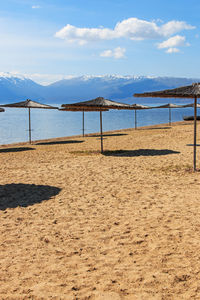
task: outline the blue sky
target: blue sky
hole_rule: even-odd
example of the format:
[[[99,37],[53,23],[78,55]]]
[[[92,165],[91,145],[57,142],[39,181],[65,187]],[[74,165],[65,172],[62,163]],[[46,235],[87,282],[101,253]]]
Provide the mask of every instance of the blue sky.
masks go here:
[[[92,0],[0,0],[0,35],[1,39],[0,56],[0,72],[8,72],[27,75],[38,83],[46,84],[70,76],[115,74],[120,75],[136,75],[185,77],[200,78],[199,70],[200,36],[200,0],[194,0],[136,0],[104,0],[98,1]]]

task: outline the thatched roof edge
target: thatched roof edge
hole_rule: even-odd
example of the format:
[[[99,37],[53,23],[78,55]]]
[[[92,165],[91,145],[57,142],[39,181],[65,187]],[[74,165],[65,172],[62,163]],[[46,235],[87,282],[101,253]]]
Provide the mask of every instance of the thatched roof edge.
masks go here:
[[[80,111],[85,112],[93,112],[97,111],[95,112],[104,111],[109,111],[109,109],[105,108],[97,108],[93,107],[95,108],[90,107],[86,108],[88,107],[84,107],[82,110],[80,107],[63,107],[65,108],[60,108],[59,111],[66,111],[79,112],[77,111],[82,112]]]
[[[172,89],[168,89],[159,91],[155,91],[142,93],[136,93],[135,92],[134,97],[150,97],[169,98],[192,98],[197,97],[195,98],[200,98],[200,83],[193,83],[192,85],[180,87]]]
[[[18,102],[7,104],[0,105],[0,107],[4,107],[17,108],[34,108],[51,109],[58,109],[58,107],[55,107],[50,105],[44,104],[28,99],[27,100],[19,102]]]
[[[106,99],[105,99],[102,97],[98,97],[96,98],[91,100],[85,101],[69,104],[62,104],[61,107],[71,108],[75,107],[79,107],[81,110],[85,108],[86,107],[92,107],[98,109],[102,108],[111,109],[132,109],[131,105],[124,103],[122,103]]]

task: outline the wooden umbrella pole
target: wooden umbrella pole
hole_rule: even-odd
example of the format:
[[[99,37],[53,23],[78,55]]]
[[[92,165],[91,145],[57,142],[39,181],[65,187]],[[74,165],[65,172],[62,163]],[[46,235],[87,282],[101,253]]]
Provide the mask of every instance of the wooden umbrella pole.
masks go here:
[[[137,117],[136,108],[135,111],[135,129],[137,129]]]
[[[31,121],[30,108],[28,108],[29,114],[29,142],[31,145]]]
[[[84,109],[83,112],[83,117],[82,122],[82,126],[83,138],[84,136]]]
[[[171,108],[169,106],[169,125],[171,125]]]
[[[197,98],[195,95],[194,102],[194,152],[193,167],[194,171],[196,171],[196,133],[197,129],[196,131],[197,123],[196,119],[197,113]]]
[[[101,142],[101,153],[103,153],[103,138],[102,125],[102,111],[100,111],[100,128]]]

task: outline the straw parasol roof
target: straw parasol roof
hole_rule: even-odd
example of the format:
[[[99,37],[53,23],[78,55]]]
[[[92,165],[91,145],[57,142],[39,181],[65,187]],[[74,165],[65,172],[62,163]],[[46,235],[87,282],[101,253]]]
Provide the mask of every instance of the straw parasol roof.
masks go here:
[[[54,107],[49,105],[44,104],[34,101],[33,101],[29,99],[26,100],[21,102],[19,102],[8,104],[0,105],[0,107],[7,107],[24,108],[33,108],[50,109],[58,109],[58,107]]]
[[[183,105],[178,105],[170,103],[167,104],[158,106],[153,106],[150,108],[183,108],[187,106]]]
[[[62,107],[64,108],[60,108],[59,111],[70,111],[75,112],[79,111],[79,112],[81,111],[86,112],[105,111],[109,111],[109,109],[105,108],[99,108],[95,107],[97,108],[93,107],[95,108],[90,107],[86,107],[82,109],[81,109],[78,107]]]
[[[84,111],[87,109],[91,109],[95,111],[100,111],[100,127],[101,145],[101,153],[103,153],[103,140],[102,121],[102,112],[109,109],[115,109],[119,110],[128,109],[133,109],[131,106],[131,105],[114,101],[106,99],[102,97],[98,97],[96,98],[91,100],[80,102],[75,103],[71,104],[62,104],[61,107],[69,109],[72,109],[77,108],[77,111]]]
[[[185,108],[190,107],[194,107],[194,103],[192,103],[184,105]],[[198,108],[200,108],[200,104],[198,102],[196,106]]]
[[[174,89],[170,89],[158,91],[151,92],[139,93],[134,94],[135,97],[151,97],[170,98],[194,98],[194,145],[193,164],[193,168],[195,172],[196,170],[196,127],[197,121],[196,123],[197,107],[197,98],[200,98],[200,83],[193,83],[192,85],[180,87]]]
[[[68,107],[60,108],[59,111],[64,111],[79,112],[77,111],[81,112],[82,110],[82,135],[84,138],[85,134],[85,120],[84,113],[87,112],[94,112],[103,111],[107,111],[109,110],[105,108],[93,107],[84,107],[84,109],[80,109],[78,106],[74,106],[72,107]]]
[[[192,98],[197,97],[195,98],[200,98],[200,83],[193,83],[192,85],[180,87],[179,88],[171,89],[164,90],[151,92],[139,93],[134,94],[135,97],[151,97],[170,98]]]
[[[131,107],[135,112],[135,129],[137,129],[137,110],[148,109],[152,108],[149,106],[137,104],[135,103],[136,104],[132,104]]]
[[[151,109],[152,107],[144,105],[137,104],[133,104],[131,105],[132,109]]]
[[[84,109],[88,107],[92,108],[101,109],[99,108],[114,109],[132,109],[131,106],[131,105],[114,101],[106,99],[102,97],[98,97],[96,98],[91,100],[80,102],[75,103],[71,104],[62,104],[61,107],[71,108],[78,107],[80,108],[78,109]]]
[[[174,108],[184,108],[187,106],[183,105],[178,105],[170,103],[167,104],[158,106],[154,106],[151,108],[168,108],[169,110],[169,125],[171,125],[171,109]]]
[[[29,141],[31,144],[31,120],[30,111],[32,108],[49,109],[58,109],[58,107],[54,107],[49,105],[44,104],[28,99],[27,100],[19,102],[8,104],[0,105],[0,107],[20,108],[27,108],[29,113]]]

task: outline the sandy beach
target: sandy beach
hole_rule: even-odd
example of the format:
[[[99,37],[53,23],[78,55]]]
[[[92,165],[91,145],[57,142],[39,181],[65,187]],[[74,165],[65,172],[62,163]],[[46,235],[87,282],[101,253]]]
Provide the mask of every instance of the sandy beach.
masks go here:
[[[105,154],[100,154],[100,140],[98,136],[62,138],[28,144],[0,146],[0,167],[1,171],[0,196],[0,299],[49,299],[84,300],[88,299],[103,300],[135,299],[139,300],[200,299],[200,172],[192,173],[193,159],[193,122],[174,123],[172,127],[165,125],[105,133],[104,141]],[[197,167],[200,168],[200,148],[197,146]],[[196,142],[200,144],[199,137]]]

